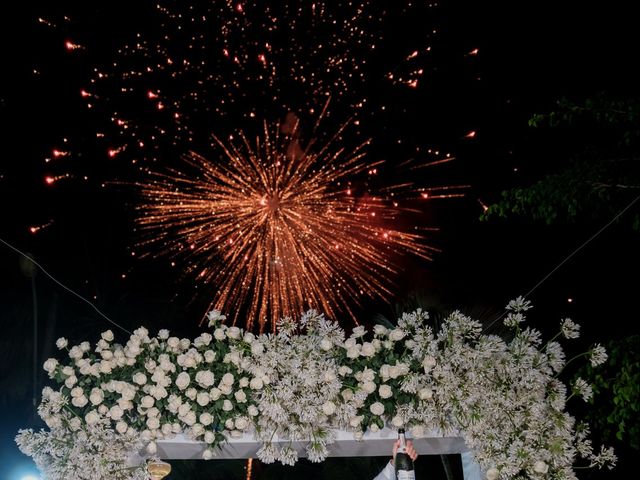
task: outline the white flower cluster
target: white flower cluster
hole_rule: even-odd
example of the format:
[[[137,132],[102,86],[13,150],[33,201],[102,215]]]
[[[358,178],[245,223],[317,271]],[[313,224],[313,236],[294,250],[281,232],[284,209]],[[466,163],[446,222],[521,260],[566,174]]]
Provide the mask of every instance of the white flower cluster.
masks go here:
[[[589,466],[615,463],[613,452],[605,448],[595,455],[584,429],[566,412],[567,388],[556,376],[568,362],[556,337],[577,338],[580,327],[567,318],[561,322],[560,333],[544,345],[539,331],[523,327],[530,304],[521,298],[509,303],[507,323],[515,328],[514,337],[508,342],[494,335],[483,335],[481,324],[457,311],[451,314],[436,333],[428,325],[428,314],[420,310],[402,316],[394,329],[376,325],[371,333],[358,326],[348,338],[340,327],[313,310],[305,313],[298,324],[288,317],[279,323],[278,333],[255,336],[236,327],[223,325],[224,315],[215,310],[208,315],[212,333],[204,333],[194,340],[175,338],[165,329],[152,339],[145,328],[137,329],[124,346],[115,343],[112,332],[105,332],[93,350],[88,342],[69,348],[66,339],[58,340],[57,347],[68,350],[69,364],[48,359],[43,368],[62,386],[56,391],[46,387],[39,412],[52,432],[21,432],[17,443],[53,478],[65,478],[57,473],[89,461],[84,455],[64,456],[71,466],[61,466],[61,455],[53,462],[50,444],[65,436],[68,450],[93,452],[93,462],[103,455],[105,472],[124,460],[133,442],[140,441],[150,456],[156,453],[155,441],[180,433],[208,444],[202,458],[213,458],[216,446],[227,438],[251,432],[264,444],[257,454],[263,462],[296,463],[298,454],[291,444],[279,449],[273,440],[307,441],[307,456],[313,461],[322,461],[329,453],[333,428],[347,429],[360,439],[366,430],[376,431],[386,426],[410,428],[416,438],[431,430],[463,436],[489,478],[541,478],[544,474],[572,480],[575,460],[583,457]],[[590,385],[578,378],[570,389],[588,401],[592,394]],[[606,352],[599,344],[588,352],[593,365],[606,361]],[[99,447],[102,437],[109,438],[108,447]]]
[[[51,429],[46,431],[21,430],[15,440],[22,452],[32,457],[39,469],[51,480],[65,480],[69,479],[84,480],[104,479],[127,480],[146,480],[148,475],[145,469],[133,467],[124,468],[131,452],[140,450],[143,446],[139,435],[133,430],[123,434],[116,432],[106,420],[93,420],[94,414],[90,412],[86,414],[84,422],[68,408],[67,398],[62,394],[47,387],[43,390],[43,399],[39,409],[39,413]]]

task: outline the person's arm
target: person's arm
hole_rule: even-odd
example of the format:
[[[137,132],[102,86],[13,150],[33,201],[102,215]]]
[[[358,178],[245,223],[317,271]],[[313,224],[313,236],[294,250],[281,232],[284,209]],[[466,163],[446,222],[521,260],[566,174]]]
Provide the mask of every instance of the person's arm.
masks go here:
[[[392,459],[388,462],[384,468],[373,480],[396,480],[395,470],[394,463],[394,459],[398,448],[400,444],[399,440],[394,443],[392,454]],[[412,462],[416,460],[418,455],[410,440],[407,444],[407,452],[412,460]]]
[[[393,460],[390,460],[386,465],[382,471],[373,479],[375,480],[396,480],[395,469],[394,470]]]

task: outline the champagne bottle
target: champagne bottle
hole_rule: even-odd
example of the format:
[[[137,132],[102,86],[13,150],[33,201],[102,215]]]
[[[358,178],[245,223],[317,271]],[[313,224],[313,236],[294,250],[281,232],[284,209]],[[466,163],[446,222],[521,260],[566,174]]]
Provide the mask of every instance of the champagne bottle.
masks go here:
[[[401,428],[398,431],[398,436],[400,443],[395,456],[394,462],[396,477],[397,480],[415,480],[415,474],[413,462],[406,450],[406,445],[405,430]]]

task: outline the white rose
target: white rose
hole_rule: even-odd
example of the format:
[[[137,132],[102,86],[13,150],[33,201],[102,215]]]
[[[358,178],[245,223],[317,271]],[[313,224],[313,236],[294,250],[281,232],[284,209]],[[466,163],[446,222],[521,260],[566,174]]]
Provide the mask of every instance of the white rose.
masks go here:
[[[388,374],[390,378],[394,379],[398,377],[400,375],[401,371],[399,367],[395,365],[390,367],[389,366]]]
[[[221,341],[225,339],[226,337],[224,329],[220,328],[218,328],[214,330],[214,336],[216,340]]]
[[[255,341],[255,336],[250,332],[246,332],[243,337],[244,342],[248,343],[249,344],[253,343],[254,339]]]
[[[94,410],[90,410],[85,416],[85,422],[89,425],[93,425],[97,423],[100,419],[100,418],[99,414]]]
[[[68,388],[70,388],[77,383],[77,377],[74,375],[70,375],[65,381],[65,386]]]
[[[347,357],[351,359],[354,359],[359,357],[360,353],[358,346],[354,346],[347,349]]]
[[[83,396],[83,389],[80,387],[76,387],[72,389],[70,393],[71,397],[79,397]]]
[[[334,414],[336,410],[336,406],[333,402],[329,401],[327,401],[322,405],[322,409],[325,415],[329,416]]]
[[[419,391],[419,398],[422,400],[430,400],[433,396],[433,391],[429,388],[424,388]]]
[[[239,381],[239,386],[242,388],[246,388],[249,384],[249,379],[246,377],[242,377]]]
[[[193,426],[196,422],[197,418],[195,412],[191,411],[190,410],[187,414],[182,417],[182,421],[189,426]]]
[[[183,417],[187,415],[191,410],[191,407],[189,403],[184,403],[178,406],[178,416]]]
[[[363,432],[361,431],[357,431],[353,433],[354,439],[357,441],[361,441],[363,437]]]
[[[50,374],[52,374],[55,370],[58,364],[58,361],[54,358],[49,358],[44,362],[43,366],[44,370]]]
[[[66,366],[62,368],[62,372],[64,375],[69,376],[74,375],[74,371],[75,372],[73,368],[69,366]]]
[[[73,406],[80,408],[84,407],[88,402],[88,399],[83,395],[81,396],[72,398],[71,402]]]
[[[436,364],[436,358],[430,355],[426,355],[422,363],[425,373],[428,373]]]
[[[223,360],[224,363],[233,363],[234,365],[238,365],[240,361],[240,356],[238,352],[236,350],[225,355],[224,359]]]
[[[351,418],[349,422],[351,427],[355,428],[359,426],[361,423],[363,419],[363,416],[357,416],[352,418]]]
[[[197,395],[197,390],[194,388],[190,388],[186,390],[185,395],[185,396],[191,400],[195,400]]]
[[[100,362],[100,363],[98,368],[100,373],[105,374],[110,374],[112,370],[111,362],[105,361]]]
[[[486,476],[487,480],[498,480],[499,476],[499,471],[495,468],[491,468],[486,472]]]
[[[333,347],[333,342],[327,338],[323,338],[320,343],[320,348],[324,351],[328,351],[332,349]]]
[[[543,461],[539,460],[534,463],[533,469],[536,473],[545,474],[548,472],[549,466]]]
[[[383,384],[379,386],[378,391],[379,394],[382,399],[386,399],[391,397],[393,394],[392,389],[389,385]]]
[[[233,339],[238,339],[240,336],[241,330],[237,327],[233,326],[228,328],[226,333],[228,338]]]
[[[215,434],[211,431],[206,431],[204,435],[204,441],[209,444],[213,443],[215,440]]]
[[[161,329],[158,333],[158,338],[162,340],[167,340],[165,339],[169,338],[170,333],[169,330],[165,329]]]
[[[371,432],[375,433],[379,431],[379,428],[377,424],[375,423],[374,423],[370,425],[370,428]]]
[[[83,353],[84,352],[88,352],[91,348],[90,343],[87,341],[83,341],[79,346]]]
[[[160,428],[160,422],[158,418],[156,417],[148,417],[146,423],[147,427],[151,430],[156,430]]]
[[[69,426],[72,431],[77,431],[81,428],[82,424],[81,420],[77,417],[74,417],[69,420]]]
[[[148,409],[154,406],[155,400],[152,396],[147,395],[143,397],[142,398],[140,403],[143,408],[147,408]]]
[[[141,372],[138,372],[134,374],[132,378],[134,383],[138,384],[139,385],[143,385],[147,383],[147,378],[145,374]]]
[[[116,431],[121,434],[125,434],[127,432],[128,428],[127,424],[123,421],[118,421],[116,424]]]
[[[215,401],[219,399],[222,394],[221,390],[217,388],[213,388],[209,393],[211,400]]]
[[[58,349],[62,349],[66,348],[68,344],[68,340],[66,338],[62,337],[61,337],[56,341],[56,345]]]
[[[392,422],[391,422],[395,427],[399,428],[403,426],[404,424],[404,420],[399,416],[395,416],[392,420]]]
[[[101,334],[102,340],[103,338],[106,342],[110,342],[114,340],[114,335],[112,331],[111,330],[107,330]]]
[[[355,338],[348,338],[344,343],[344,348],[348,349],[353,347],[356,346],[357,342]]]
[[[377,335],[383,335],[387,333],[388,329],[382,325],[375,325],[374,328],[374,333]]]
[[[191,343],[190,339],[186,338],[184,338],[180,340],[180,347],[183,351],[184,350],[188,349],[191,344]]]
[[[221,381],[224,385],[233,385],[234,381],[234,376],[230,373],[225,373],[222,378]]]
[[[200,415],[199,420],[201,424],[206,426],[210,425],[213,421],[213,417],[210,413],[206,412],[205,412]]]
[[[179,347],[180,343],[180,339],[176,337],[171,337],[167,339],[167,345],[172,349],[176,349]]]
[[[214,375],[211,371],[205,370],[201,370],[196,373],[195,380],[201,387],[206,388],[211,387],[214,383],[215,380]]]
[[[403,339],[405,337],[406,333],[405,331],[399,328],[396,328],[389,333],[389,339],[392,341],[399,341]]]
[[[260,377],[255,377],[251,379],[250,384],[250,388],[254,390],[259,390],[263,388],[263,383]]]
[[[211,460],[214,456],[214,452],[210,449],[206,449],[203,453],[202,456],[203,460]]]
[[[233,430],[234,428],[234,423],[233,419],[230,418],[225,421],[225,428],[228,430]]]
[[[113,357],[113,353],[111,350],[105,349],[100,352],[101,357],[105,360],[111,360]]]
[[[222,394],[227,395],[231,394],[232,390],[233,392],[233,388],[231,385],[221,384],[220,384],[218,388],[219,388]]]
[[[121,419],[124,413],[122,409],[117,405],[113,405],[109,410],[108,415],[112,420],[117,421]]]
[[[227,399],[225,399],[223,403],[223,411],[229,411],[233,410],[233,405],[231,401]]]
[[[124,384],[122,390],[121,394],[123,399],[128,400],[132,400],[135,396],[136,392],[136,388],[133,386],[129,384]]]
[[[374,381],[375,377],[375,372],[369,368],[365,368],[361,373],[362,380],[370,382]]]
[[[248,420],[244,417],[239,417],[235,419],[235,428],[238,430],[242,430],[240,431],[247,429],[247,428],[249,424]]]
[[[100,405],[98,408],[98,412],[99,412],[101,416],[105,416],[108,413],[109,409],[106,405]]]
[[[204,352],[204,356],[205,362],[210,363],[212,363],[215,359],[216,354],[215,353],[213,350],[208,350]]]
[[[339,367],[338,372],[340,376],[345,376],[351,373],[352,373],[352,369],[344,365]]]
[[[373,382],[364,382],[361,387],[363,391],[364,391],[368,394],[369,394],[373,393],[376,389],[376,384]]]
[[[362,345],[361,354],[366,357],[371,357],[376,354],[375,353],[375,348],[372,343],[368,342],[364,342]]]
[[[247,398],[245,393],[243,390],[239,390],[235,392],[234,396],[237,402],[241,403],[245,403]]]
[[[352,399],[354,395],[352,390],[348,389],[344,389],[341,393],[342,396],[345,401],[348,401]]]
[[[183,390],[188,386],[190,382],[190,378],[189,374],[185,372],[181,372],[177,377],[175,381],[176,386],[181,390]]]
[[[99,388],[93,388],[91,391],[89,399],[90,401],[93,405],[97,405],[101,404],[104,398],[104,392]]]
[[[370,406],[370,410],[372,414],[379,416],[380,416],[384,413],[385,409],[383,404],[379,402],[375,402]]]
[[[210,398],[208,393],[206,392],[199,392],[197,395],[197,403],[201,406],[205,406],[210,402]]]
[[[254,417],[258,415],[259,413],[259,412],[258,408],[254,405],[250,405],[248,409],[248,412],[250,416]]]
[[[168,393],[166,389],[162,386],[154,386],[150,388],[149,393],[157,400],[159,400],[167,397]]]
[[[146,448],[147,453],[148,453],[151,455],[155,455],[157,452],[157,446],[155,442],[151,441],[152,442],[149,442]]]
[[[195,423],[192,427],[191,429],[191,433],[194,438],[196,438],[204,434],[205,430],[205,427],[199,423]]]

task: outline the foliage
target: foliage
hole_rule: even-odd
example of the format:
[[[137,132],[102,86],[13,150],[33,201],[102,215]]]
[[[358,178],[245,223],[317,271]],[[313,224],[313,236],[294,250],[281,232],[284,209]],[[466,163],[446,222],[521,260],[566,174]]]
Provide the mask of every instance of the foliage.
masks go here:
[[[610,342],[607,347],[610,357],[606,367],[595,369],[588,365],[583,368],[582,376],[591,382],[595,396],[593,402],[593,406],[589,411],[587,418],[596,431],[601,432],[608,442],[613,442],[614,438],[638,450],[640,449],[640,336],[635,335],[624,339]]]
[[[533,128],[548,127],[562,132],[563,138],[578,134],[580,147],[563,167],[557,168],[533,184],[502,191],[500,200],[489,206],[481,218],[486,220],[494,217],[505,218],[512,215],[529,217],[549,224],[561,221],[573,222],[585,218],[609,218],[640,194],[640,100],[613,100],[600,96],[577,103],[565,99],[559,100],[557,110],[546,114],[535,114],[528,123]],[[631,219],[632,228],[640,231],[640,215],[636,210]]]

